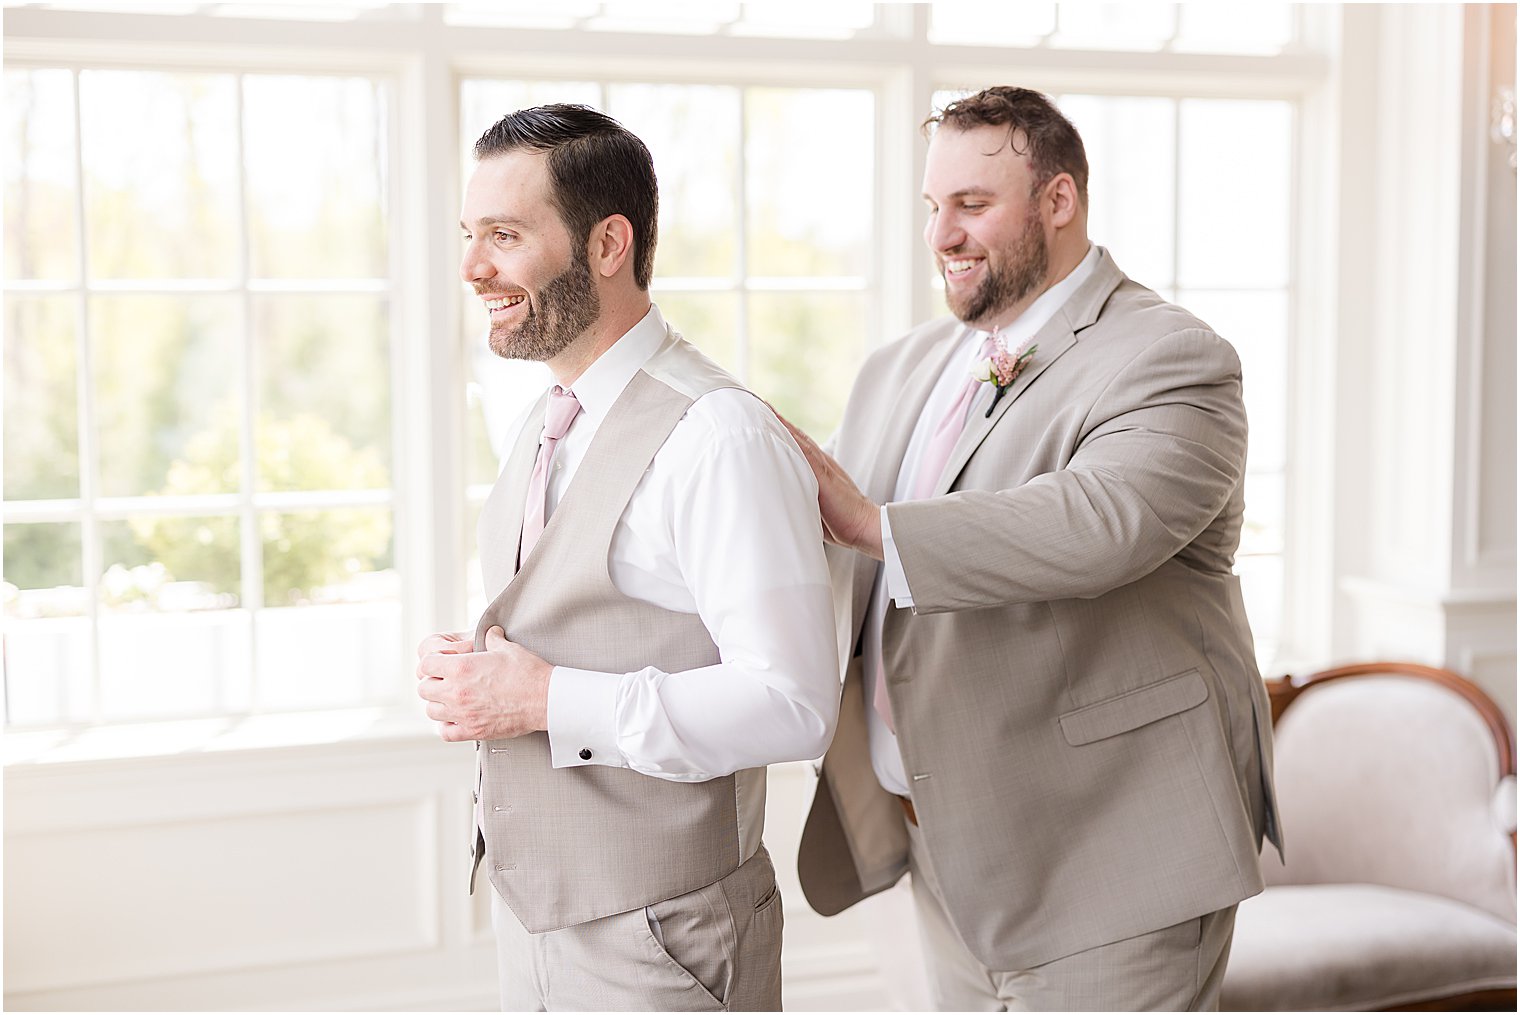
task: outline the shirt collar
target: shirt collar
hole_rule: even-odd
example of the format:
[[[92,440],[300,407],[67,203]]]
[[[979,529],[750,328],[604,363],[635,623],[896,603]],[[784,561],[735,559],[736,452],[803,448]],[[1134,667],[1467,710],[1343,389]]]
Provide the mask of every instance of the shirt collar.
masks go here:
[[[652,305],[643,318],[586,368],[570,389],[580,403],[582,411],[593,426],[598,426],[631,380],[643,365],[659,348],[666,338],[667,327],[656,305]]]

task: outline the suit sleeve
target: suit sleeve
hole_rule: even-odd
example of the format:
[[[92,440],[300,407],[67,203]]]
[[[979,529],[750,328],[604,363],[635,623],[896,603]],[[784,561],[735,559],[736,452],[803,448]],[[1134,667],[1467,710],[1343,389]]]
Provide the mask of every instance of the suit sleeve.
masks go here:
[[[916,613],[936,613],[1067,598],[1093,598],[1143,577],[1191,543],[1220,514],[1243,477],[1247,434],[1238,357],[1228,344],[1205,328],[1175,332],[1152,344],[1118,372],[1095,401],[1082,434],[1066,466],[1010,489],[958,491],[939,498],[887,505],[891,526]]]

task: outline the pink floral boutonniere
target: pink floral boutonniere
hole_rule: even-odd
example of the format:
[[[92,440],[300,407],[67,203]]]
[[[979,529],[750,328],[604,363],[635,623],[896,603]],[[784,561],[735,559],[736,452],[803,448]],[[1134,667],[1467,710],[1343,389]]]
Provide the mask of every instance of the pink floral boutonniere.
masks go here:
[[[973,376],[977,380],[995,385],[995,395],[985,415],[988,419],[1006,391],[1020,375],[1037,352],[1038,346],[1027,341],[1014,351],[1009,351],[1001,335],[994,331],[993,336],[995,348],[991,355],[979,362],[973,370]]]

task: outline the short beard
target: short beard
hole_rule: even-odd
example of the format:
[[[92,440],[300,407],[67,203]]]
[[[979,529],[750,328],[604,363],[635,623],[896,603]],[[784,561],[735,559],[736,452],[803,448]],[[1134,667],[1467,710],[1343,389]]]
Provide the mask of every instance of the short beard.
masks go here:
[[[567,269],[534,292],[528,294],[526,316],[518,325],[492,323],[488,339],[491,350],[503,358],[545,362],[564,351],[573,341],[591,327],[600,315],[600,300],[590,271],[588,258],[584,251],[576,251]]]
[[[975,325],[1019,303],[1043,286],[1049,270],[1049,253],[1037,204],[1032,203],[1022,231],[1012,244],[1001,251],[1001,263],[996,266],[988,259],[988,274],[977,288],[962,299],[947,291],[947,303],[953,314],[963,322]]]

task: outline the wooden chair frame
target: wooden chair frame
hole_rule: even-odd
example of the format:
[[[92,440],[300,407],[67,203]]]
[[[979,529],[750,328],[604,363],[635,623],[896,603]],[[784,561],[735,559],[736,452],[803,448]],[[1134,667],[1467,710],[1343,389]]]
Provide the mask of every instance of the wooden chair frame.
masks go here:
[[[1330,682],[1361,677],[1391,675],[1412,677],[1436,683],[1458,694],[1478,711],[1491,735],[1501,776],[1515,776],[1515,738],[1501,710],[1483,690],[1467,679],[1449,670],[1406,662],[1370,662],[1331,668],[1300,677],[1288,675],[1266,681],[1274,726],[1288,707],[1310,688]],[[1512,1011],[1516,1010],[1517,990],[1510,988],[1474,992],[1384,1010],[1399,1011]],[[1512,860],[1516,846],[1516,833],[1511,831]]]

